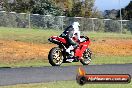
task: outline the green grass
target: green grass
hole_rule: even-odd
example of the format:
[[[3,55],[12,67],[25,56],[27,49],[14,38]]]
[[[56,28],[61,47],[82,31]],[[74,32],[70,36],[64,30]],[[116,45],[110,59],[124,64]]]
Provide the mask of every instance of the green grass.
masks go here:
[[[0,39],[5,40],[9,40],[20,41],[25,42],[40,43],[47,43],[48,42],[48,38],[51,36],[56,35],[58,35],[62,32],[59,31],[47,29],[43,30],[37,29],[30,29],[16,28],[0,28]]]
[[[47,62],[49,61],[41,60],[27,60],[23,61],[11,62],[10,63],[4,62],[0,62],[0,67],[13,67],[11,68],[16,67],[38,67],[45,66],[49,66],[51,65]]]
[[[94,56],[92,59],[91,63],[89,64],[92,65],[96,65],[99,64],[97,65],[106,64],[127,64],[132,63],[132,56],[124,56],[126,57],[118,56]],[[47,66],[51,66],[48,62],[47,60],[25,60],[27,61],[14,62],[10,63],[6,63],[0,62],[0,67],[38,67]],[[83,65],[79,62],[75,62],[71,63],[64,63],[60,66],[68,66]]]
[[[108,39],[106,38],[119,39],[132,39],[132,35],[131,34],[127,34],[115,33],[109,33],[95,32],[91,32],[87,34],[87,32],[86,34],[90,36],[90,38],[105,38]],[[85,34],[85,33],[84,33],[84,34]]]
[[[25,42],[40,43],[48,43],[47,39],[51,36],[55,35],[59,35],[63,32],[62,31],[56,30],[44,29],[46,30],[42,29],[44,30],[40,29],[42,30],[38,29],[34,29],[18,28],[10,28],[0,27],[0,39],[5,40],[9,40],[20,41]],[[128,39],[132,39],[132,35],[130,34],[121,34],[117,33],[119,34],[115,33],[104,33],[88,32],[83,32],[85,33],[81,33],[85,35],[85,36],[89,36],[91,38],[89,39],[100,38],[113,38]]]
[[[91,64],[123,64],[132,63],[132,56],[94,56]]]
[[[80,86],[80,85],[75,82],[77,81],[61,81],[59,82],[53,82],[45,83],[31,84],[25,84],[10,86],[1,86],[0,88],[132,88],[132,83],[126,84],[86,84],[82,86]]]

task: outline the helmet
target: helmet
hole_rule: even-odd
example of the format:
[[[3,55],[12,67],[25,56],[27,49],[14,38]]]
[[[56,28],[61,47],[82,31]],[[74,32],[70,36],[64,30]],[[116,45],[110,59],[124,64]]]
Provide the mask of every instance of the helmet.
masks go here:
[[[73,22],[72,26],[73,25],[80,26],[79,22]]]
[[[79,26],[80,26],[79,22],[73,22],[72,25],[74,29],[74,31],[79,31]]]

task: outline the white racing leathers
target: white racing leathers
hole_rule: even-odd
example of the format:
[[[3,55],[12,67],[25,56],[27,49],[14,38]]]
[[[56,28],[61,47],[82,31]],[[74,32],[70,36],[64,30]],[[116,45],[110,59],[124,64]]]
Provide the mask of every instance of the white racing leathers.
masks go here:
[[[81,41],[80,35],[79,26],[80,26],[78,22],[74,22],[72,25],[74,32],[73,33],[73,37],[76,36],[77,36],[78,40]],[[67,52],[70,54],[71,54],[71,50],[73,50],[74,49],[72,45],[70,46],[69,47],[66,51]]]

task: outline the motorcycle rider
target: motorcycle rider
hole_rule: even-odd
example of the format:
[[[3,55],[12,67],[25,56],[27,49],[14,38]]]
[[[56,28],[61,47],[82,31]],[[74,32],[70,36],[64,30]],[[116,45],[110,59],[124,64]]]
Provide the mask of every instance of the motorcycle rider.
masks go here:
[[[71,61],[68,62],[72,62],[73,60],[72,61],[73,54],[72,56],[71,51],[75,49],[76,47],[77,49],[78,44],[79,46],[78,42],[74,41],[73,38],[75,35],[77,37],[79,41],[81,41],[79,27],[80,26],[79,22],[73,22],[72,25],[68,26],[65,30],[60,36],[61,37],[65,38],[68,42],[67,41],[69,48],[66,50],[67,54],[68,52],[71,58]]]

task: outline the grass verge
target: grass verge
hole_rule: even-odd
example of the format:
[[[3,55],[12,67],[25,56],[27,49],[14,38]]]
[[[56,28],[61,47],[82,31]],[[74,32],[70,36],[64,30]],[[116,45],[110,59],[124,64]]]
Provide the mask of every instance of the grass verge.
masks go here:
[[[0,38],[2,40],[7,40],[20,41],[24,42],[39,43],[48,43],[48,40],[47,39],[51,36],[55,35],[59,35],[60,33],[60,31],[47,29],[43,30],[37,29],[30,29],[16,28],[5,28],[1,27],[3,28],[0,27],[0,35],[1,33]]]
[[[127,64],[132,63],[132,56],[123,56],[125,57],[119,56],[94,56],[92,59],[91,63],[90,64],[90,65],[94,65],[109,64]],[[48,62],[48,60],[27,60],[25,61],[16,62],[6,63],[1,63],[0,61],[0,67],[38,67],[47,66],[51,66]],[[71,63],[64,63],[60,66],[68,66],[83,65],[79,62],[75,62]]]
[[[132,63],[132,56],[94,56],[91,64],[123,64]]]
[[[61,34],[63,32],[59,30],[43,29],[44,30],[40,29],[42,30],[38,29],[34,29],[18,28],[10,28],[0,27],[0,35],[1,33],[0,38],[2,40],[9,40],[20,41],[25,42],[40,43],[48,43],[48,40],[47,39],[51,36],[56,35],[56,36]],[[91,38],[89,39],[100,38],[109,38],[124,39],[132,39],[132,35],[130,34],[125,34],[109,33],[105,33],[89,32],[83,32],[85,33],[81,33],[85,35],[85,36],[89,36]]]
[[[57,82],[53,82],[45,83],[31,84],[24,84],[20,85],[8,86],[1,86],[0,88],[132,88],[132,83],[126,84],[85,84],[84,86],[80,86],[80,85],[75,82],[77,81],[61,81]]]

